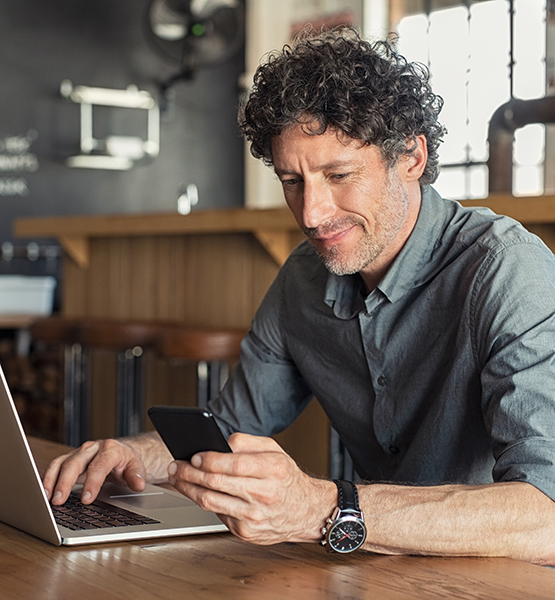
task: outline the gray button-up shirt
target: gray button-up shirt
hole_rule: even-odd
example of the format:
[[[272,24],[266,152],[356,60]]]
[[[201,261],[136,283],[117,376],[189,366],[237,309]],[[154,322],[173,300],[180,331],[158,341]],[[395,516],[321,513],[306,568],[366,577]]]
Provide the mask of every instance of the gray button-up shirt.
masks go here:
[[[360,475],[367,479],[428,485],[452,482],[477,484],[495,481],[528,481],[555,500],[555,259],[543,243],[516,222],[485,209],[470,209],[443,199],[430,187],[425,188],[419,217],[411,236],[378,287],[366,296],[360,275],[338,277],[329,273],[306,241],[292,253],[265,297],[242,347],[242,360],[220,396],[210,406],[227,433],[234,431],[268,435],[286,428],[315,395],[349,450]]]

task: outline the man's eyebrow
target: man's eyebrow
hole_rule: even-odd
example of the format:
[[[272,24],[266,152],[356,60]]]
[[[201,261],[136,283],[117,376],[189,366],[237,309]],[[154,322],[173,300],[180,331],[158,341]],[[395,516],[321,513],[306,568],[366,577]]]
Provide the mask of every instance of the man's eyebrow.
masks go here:
[[[279,169],[274,166],[274,171],[278,176],[281,175],[290,175],[295,174],[297,173],[293,170],[287,169]]]
[[[348,167],[349,168],[353,168],[353,162],[350,160],[340,161],[339,159],[338,161],[334,161],[321,165],[317,165],[314,169],[315,171],[335,169]],[[284,168],[285,169],[280,169],[274,166],[274,172],[278,175],[294,175],[298,174],[296,170]]]

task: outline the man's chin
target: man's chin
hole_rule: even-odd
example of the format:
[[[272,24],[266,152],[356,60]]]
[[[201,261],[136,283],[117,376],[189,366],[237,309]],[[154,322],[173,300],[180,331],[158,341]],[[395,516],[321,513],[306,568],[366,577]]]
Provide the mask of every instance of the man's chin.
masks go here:
[[[324,251],[316,245],[312,244],[327,270],[336,276],[351,275],[357,273],[367,265],[363,261],[357,260],[358,261],[349,260],[344,256],[335,248]]]
[[[337,276],[353,275],[359,272],[363,267],[359,268],[356,268],[350,265],[346,265],[338,262],[338,261],[323,260],[324,264],[328,271]]]

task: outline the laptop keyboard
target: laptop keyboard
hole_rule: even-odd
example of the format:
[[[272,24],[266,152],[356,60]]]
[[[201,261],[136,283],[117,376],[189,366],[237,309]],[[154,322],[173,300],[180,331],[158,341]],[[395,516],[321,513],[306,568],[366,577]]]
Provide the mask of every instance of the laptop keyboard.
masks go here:
[[[51,506],[56,523],[70,529],[75,531],[115,527],[122,527],[138,525],[160,523],[157,520],[96,500],[91,505],[83,505],[78,495],[72,492],[65,504],[58,506]]]

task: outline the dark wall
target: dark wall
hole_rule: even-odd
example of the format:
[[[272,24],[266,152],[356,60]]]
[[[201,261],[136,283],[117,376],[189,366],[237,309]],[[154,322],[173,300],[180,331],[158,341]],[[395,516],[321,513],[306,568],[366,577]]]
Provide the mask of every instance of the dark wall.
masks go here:
[[[23,243],[12,236],[12,219],[25,216],[139,212],[176,211],[177,189],[183,184],[195,183],[199,190],[199,205],[195,210],[220,207],[240,206],[243,202],[243,146],[236,124],[238,97],[238,78],[244,67],[242,50],[227,62],[200,70],[191,82],[181,82],[171,89],[174,100],[161,124],[161,152],[153,162],[127,171],[113,171],[69,168],[64,163],[65,156],[79,153],[79,106],[62,98],[59,91],[62,80],[69,79],[76,85],[123,89],[132,84],[158,97],[158,83],[174,73],[178,65],[165,60],[150,47],[142,33],[145,0],[0,0],[0,244],[7,240]],[[124,125],[106,111],[103,126],[117,134]],[[24,156],[16,166],[9,158]]]

